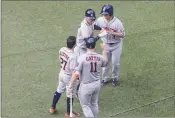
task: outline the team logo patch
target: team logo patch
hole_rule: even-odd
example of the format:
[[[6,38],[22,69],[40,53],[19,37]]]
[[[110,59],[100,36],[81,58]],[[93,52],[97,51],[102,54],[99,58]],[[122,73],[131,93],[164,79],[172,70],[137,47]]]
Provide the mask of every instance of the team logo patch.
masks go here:
[[[89,43],[93,43],[94,42],[94,38],[90,38],[86,41]]]
[[[105,12],[106,8],[105,6],[103,9],[103,12]]]

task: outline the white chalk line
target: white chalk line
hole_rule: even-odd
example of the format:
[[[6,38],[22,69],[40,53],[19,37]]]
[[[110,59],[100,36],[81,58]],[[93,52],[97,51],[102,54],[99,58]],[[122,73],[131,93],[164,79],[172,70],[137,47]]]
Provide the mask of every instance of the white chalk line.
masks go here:
[[[175,95],[171,95],[171,96],[166,97],[152,102],[150,103],[145,104],[134,108],[131,108],[129,109],[118,113],[110,116],[108,117],[113,117],[127,112],[132,111],[136,109],[138,109],[146,106],[151,105],[155,103],[157,103],[171,98],[175,96]]]

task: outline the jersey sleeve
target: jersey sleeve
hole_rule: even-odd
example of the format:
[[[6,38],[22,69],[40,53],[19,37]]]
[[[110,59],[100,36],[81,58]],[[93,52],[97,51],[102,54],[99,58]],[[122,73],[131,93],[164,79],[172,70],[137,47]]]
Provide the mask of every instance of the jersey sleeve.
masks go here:
[[[82,70],[83,66],[83,59],[80,57],[82,56],[80,56],[77,62],[76,68],[75,69],[75,73],[80,74]]]
[[[74,72],[77,65],[77,57],[73,57],[70,61],[69,67],[72,74]]]
[[[95,25],[99,27],[100,27],[100,18],[99,18],[94,22],[94,26]]]
[[[117,31],[119,32],[123,32],[124,36],[125,35],[125,31],[122,23],[119,19],[119,22],[117,24]]]
[[[93,24],[94,30],[101,30],[102,28],[100,26],[99,19],[97,19]]]

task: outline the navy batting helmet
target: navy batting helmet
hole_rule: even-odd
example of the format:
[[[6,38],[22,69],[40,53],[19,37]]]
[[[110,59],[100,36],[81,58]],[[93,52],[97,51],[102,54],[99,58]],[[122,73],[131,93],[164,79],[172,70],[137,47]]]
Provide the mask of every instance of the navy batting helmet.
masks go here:
[[[85,12],[85,17],[89,17],[91,19],[95,20],[96,18],[95,11],[92,9],[87,9]]]
[[[102,7],[101,12],[102,15],[107,15],[108,14],[112,16],[113,16],[113,6],[109,4],[106,4]]]
[[[94,37],[90,37],[85,40],[86,43],[86,47],[90,49],[91,49],[95,48],[96,44],[96,39]]]

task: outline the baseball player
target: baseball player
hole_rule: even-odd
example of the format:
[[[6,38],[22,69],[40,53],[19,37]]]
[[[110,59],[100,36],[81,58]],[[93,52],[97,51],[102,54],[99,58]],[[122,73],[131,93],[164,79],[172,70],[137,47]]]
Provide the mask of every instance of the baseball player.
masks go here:
[[[50,113],[54,113],[56,109],[56,105],[61,96],[62,93],[66,91],[67,101],[67,112],[65,113],[65,117],[69,117],[70,113],[70,100],[72,97],[72,101],[75,96],[76,90],[76,84],[73,85],[73,93],[70,93],[68,88],[69,82],[72,76],[72,74],[76,66],[77,62],[77,56],[74,54],[73,49],[75,45],[76,41],[76,37],[72,36],[69,36],[67,39],[67,47],[62,47],[59,51],[59,56],[61,68],[59,75],[59,84],[55,93],[54,92],[52,107],[51,105],[50,112]],[[79,114],[74,112],[73,113],[74,116],[79,116]]]
[[[92,9],[87,9],[85,12],[85,17],[81,24],[81,25],[78,29],[76,43],[76,48],[75,46],[74,51],[77,55],[81,55],[87,52],[87,50],[85,40],[86,38],[91,37],[94,35],[94,30],[101,30],[101,28],[96,25],[94,25],[94,22],[96,19],[95,11]],[[101,37],[99,37],[97,35],[96,40],[97,40]]]
[[[76,42],[76,47],[74,48],[74,52],[78,55],[80,55],[86,53],[87,50],[86,45],[84,39],[89,37],[93,36],[93,30],[94,32],[93,24],[96,18],[95,13],[96,12],[92,9],[87,9],[85,12],[85,17],[81,24],[81,25],[78,29],[77,37]]]
[[[96,20],[95,24],[100,27],[106,32],[109,34],[104,37],[103,38],[104,49],[106,50],[108,59],[108,65],[104,68],[103,69],[101,85],[104,86],[107,82],[108,77],[108,73],[110,65],[109,64],[111,60],[113,65],[112,70],[112,75],[113,83],[112,81],[113,86],[117,86],[118,84],[119,69],[120,65],[120,58],[122,51],[122,39],[124,38],[125,34],[123,25],[121,21],[117,18],[113,16],[113,6],[109,4],[107,4],[103,6],[101,10],[102,17],[100,17]]]
[[[86,45],[88,49],[86,54],[80,56],[78,60],[78,65],[75,70],[75,73],[74,73],[69,85],[69,88],[72,88],[72,86],[75,80],[80,77],[80,82],[79,97],[80,103],[85,117],[97,117],[98,113],[98,97],[100,89],[100,73],[101,67],[105,67],[107,64],[107,58],[104,51],[103,56],[95,52],[96,39],[92,37],[91,37],[86,40]]]
[[[89,38],[87,37],[92,37],[94,33],[94,30],[101,30],[101,28],[94,24],[94,22],[96,19],[95,11],[92,9],[87,9],[85,12],[85,17],[81,24],[81,25],[78,29],[77,37],[76,42],[76,47],[74,49],[75,54],[79,55],[79,56],[86,53],[87,51],[86,42],[85,44],[85,39]],[[95,37],[96,41],[98,40],[106,34],[100,34],[102,35],[97,35],[99,36]],[[78,83],[77,90],[78,92],[79,86],[79,85]]]

